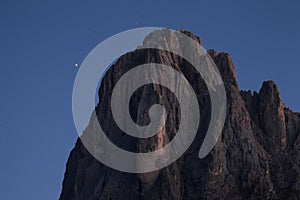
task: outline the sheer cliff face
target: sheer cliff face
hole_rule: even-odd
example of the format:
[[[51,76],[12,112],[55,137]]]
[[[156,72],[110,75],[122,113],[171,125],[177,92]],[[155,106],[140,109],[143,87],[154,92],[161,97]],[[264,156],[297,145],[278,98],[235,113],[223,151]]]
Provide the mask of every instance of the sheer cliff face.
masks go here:
[[[201,113],[200,126],[198,133],[193,143],[185,154],[174,163],[160,170],[143,174],[135,174],[120,172],[105,166],[90,155],[79,139],[68,159],[60,200],[130,199],[288,199],[300,199],[300,115],[286,108],[280,97],[278,89],[274,82],[270,81],[264,82],[259,92],[241,91],[238,85],[233,62],[229,54],[209,50],[208,52],[218,67],[224,81],[227,98],[227,116],[222,134],[213,150],[203,159],[198,158],[199,149],[203,141],[210,118],[210,99],[207,94],[207,87],[202,79],[188,62],[169,52],[146,49],[128,53],[119,59],[106,74],[102,81],[102,86],[99,90],[99,96],[101,100],[96,107],[96,111],[99,121],[110,140],[123,149],[135,152],[142,152],[153,151],[166,145],[176,134],[180,120],[179,106],[175,96],[166,88],[159,85],[147,85],[138,89],[131,98],[130,105],[131,115],[134,121],[142,125],[149,121],[147,110],[155,103],[160,103],[166,108],[168,115],[165,128],[158,135],[145,139],[137,139],[127,135],[118,128],[113,119],[110,108],[110,100],[113,87],[124,73],[134,67],[146,63],[153,62],[166,64],[183,73],[197,93]],[[188,32],[183,32],[191,37],[200,43],[199,38]],[[151,36],[145,40],[151,40]]]

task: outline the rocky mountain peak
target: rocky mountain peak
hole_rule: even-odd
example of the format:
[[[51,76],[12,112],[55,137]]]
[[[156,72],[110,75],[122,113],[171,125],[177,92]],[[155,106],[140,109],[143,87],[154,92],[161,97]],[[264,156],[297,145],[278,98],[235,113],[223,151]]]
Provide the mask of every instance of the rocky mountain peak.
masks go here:
[[[216,51],[212,49],[210,50],[207,51],[207,52],[211,57],[218,67],[223,79],[224,83],[225,84],[229,84],[239,88],[237,81],[236,73],[234,64],[231,57],[228,53],[223,52],[219,53]]]
[[[165,51],[158,51],[151,49],[138,49],[122,56],[107,72],[103,79],[99,92],[101,99],[95,110],[99,121],[110,140],[121,148],[135,152],[144,152],[161,148],[174,138],[181,117],[178,111],[179,106],[175,96],[166,88],[156,85],[149,85],[139,88],[133,95],[130,102],[131,117],[136,122],[142,124],[147,123],[147,111],[152,104],[158,103],[164,106],[168,113],[165,129],[156,136],[148,139],[138,139],[128,136],[118,128],[113,119],[110,107],[111,94],[115,84],[125,72],[136,66],[149,62],[162,63],[172,67],[185,75],[197,94],[201,116],[199,129],[196,138],[184,155],[175,162],[160,170],[142,174],[126,173],[115,170],[104,165],[98,161],[88,152],[79,139],[71,152],[67,163],[60,200],[130,199],[254,199],[300,199],[300,114],[287,109],[282,101],[276,84],[272,81],[265,81],[259,92],[241,91],[238,86],[234,63],[229,54],[211,50],[207,51],[217,66],[222,76],[225,86],[227,97],[227,115],[222,134],[214,148],[205,158],[199,160],[198,153],[210,120],[210,99],[207,94],[205,83],[189,63],[177,56]],[[171,41],[164,43],[164,30],[152,32],[146,37],[143,46],[152,41],[158,45],[180,45],[176,38],[168,37]],[[200,39],[189,32],[180,31],[192,38],[201,43]],[[92,130],[94,126],[90,125],[86,128]],[[159,36],[160,40],[152,39]]]
[[[275,83],[274,81],[270,80],[266,81],[264,81],[261,88],[259,92],[259,95],[267,101],[276,102],[277,102],[279,105],[281,101],[282,102],[279,91],[278,87]]]

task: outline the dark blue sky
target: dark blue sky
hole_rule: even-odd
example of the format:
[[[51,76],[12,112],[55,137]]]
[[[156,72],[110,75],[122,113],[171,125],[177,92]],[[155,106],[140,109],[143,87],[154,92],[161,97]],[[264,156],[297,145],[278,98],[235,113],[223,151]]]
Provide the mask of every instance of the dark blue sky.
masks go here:
[[[17,199],[44,200],[57,199],[59,195],[66,161],[69,153],[75,143],[77,135],[73,121],[71,107],[71,97],[73,84],[77,69],[73,67],[75,63],[81,63],[87,54],[99,43],[108,37],[125,30],[138,27],[150,26],[189,30],[200,36],[206,49],[212,48],[230,53],[235,63],[239,83],[242,89],[259,89],[263,80],[272,79],[278,84],[283,99],[288,107],[300,112],[300,95],[299,91],[300,79],[299,69],[300,2],[296,1],[245,1],[183,1],[112,1],[105,3],[94,0],[52,1],[30,0],[26,1],[8,0],[1,0],[0,5],[0,86],[1,90],[0,119],[0,199]]]

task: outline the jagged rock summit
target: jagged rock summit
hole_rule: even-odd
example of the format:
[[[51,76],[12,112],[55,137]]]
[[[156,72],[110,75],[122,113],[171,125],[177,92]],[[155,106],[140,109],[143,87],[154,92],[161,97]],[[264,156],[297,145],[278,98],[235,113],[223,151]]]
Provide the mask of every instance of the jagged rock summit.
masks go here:
[[[161,63],[170,66],[184,74],[196,92],[201,112],[200,127],[193,143],[180,159],[167,167],[157,171],[141,174],[134,174],[117,171],[106,166],[90,155],[79,139],[71,152],[67,163],[60,200],[136,199],[261,199],[300,199],[300,114],[286,108],[280,97],[278,88],[272,80],[264,82],[259,92],[243,91],[239,89],[233,62],[229,54],[225,53],[219,53],[213,50],[207,51],[217,66],[222,76],[225,86],[227,98],[227,115],[222,134],[213,150],[203,159],[198,159],[198,152],[206,132],[210,117],[210,100],[207,95],[207,87],[202,79],[187,61],[169,52],[150,49],[144,49],[130,52],[122,56],[107,72],[102,81],[102,86],[98,93],[101,100],[95,109],[100,123],[110,140],[121,148],[135,152],[145,152],[160,148],[172,140],[180,122],[179,106],[175,96],[166,88],[159,85],[147,85],[138,89],[132,97],[129,106],[133,120],[140,124],[147,124],[149,118],[145,113],[149,107],[155,103],[161,103],[168,112],[165,130],[158,135],[147,139],[137,139],[123,133],[114,122],[110,108],[110,100],[113,87],[123,74],[131,68],[145,63],[154,62]],[[200,43],[200,39],[188,31],[181,31]],[[159,31],[152,34],[160,34],[163,40],[163,34]],[[151,41],[151,34],[144,41]]]

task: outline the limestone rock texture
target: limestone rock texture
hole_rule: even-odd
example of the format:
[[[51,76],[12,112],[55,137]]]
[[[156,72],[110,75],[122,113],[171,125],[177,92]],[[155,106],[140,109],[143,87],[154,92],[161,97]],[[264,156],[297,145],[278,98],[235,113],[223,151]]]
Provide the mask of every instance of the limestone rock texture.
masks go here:
[[[120,130],[114,121],[110,106],[111,95],[114,86],[124,73],[136,66],[152,62],[165,64],[183,73],[197,94],[201,115],[200,124],[196,138],[188,150],[177,161],[166,167],[157,171],[142,174],[128,173],[118,171],[106,166],[97,160],[87,151],[79,138],[67,161],[60,200],[102,200],[110,199],[114,200],[139,199],[151,200],[168,199],[208,199],[234,199],[274,199],[293,200],[300,199],[300,113],[294,112],[285,106],[281,99],[277,85],[272,81],[265,81],[259,92],[247,91],[241,91],[238,85],[234,63],[228,53],[219,53],[213,49],[207,51],[217,66],[223,78],[227,97],[227,114],[222,134],[212,151],[203,159],[198,158],[199,149],[203,141],[210,119],[210,100],[205,82],[192,66],[186,60],[170,52],[152,49],[138,49],[122,56],[111,66],[102,80],[102,85],[98,92],[100,101],[95,109],[100,123],[103,129],[112,142],[121,148],[134,152],[146,152],[155,150],[162,147],[170,142],[176,133],[181,119],[178,101],[172,92],[160,85],[152,84],[141,87],[132,96],[129,107],[131,116],[136,123],[143,125],[149,123],[149,116],[147,112],[150,106],[156,103],[162,104],[168,113],[165,128],[157,135],[149,138],[139,139],[128,135]],[[200,39],[190,32],[181,31],[200,43]],[[159,34],[163,41],[164,37],[162,30],[152,34]],[[151,39],[151,34],[144,40],[148,43]]]

